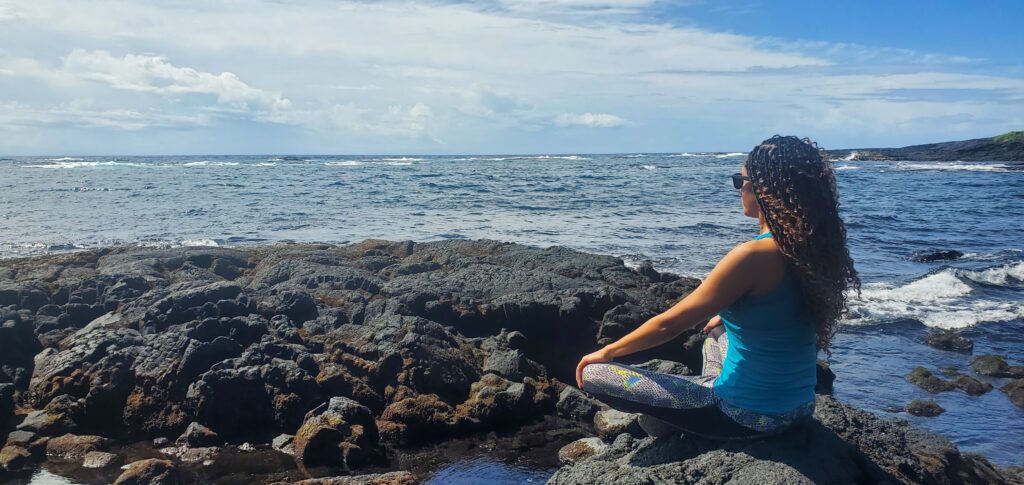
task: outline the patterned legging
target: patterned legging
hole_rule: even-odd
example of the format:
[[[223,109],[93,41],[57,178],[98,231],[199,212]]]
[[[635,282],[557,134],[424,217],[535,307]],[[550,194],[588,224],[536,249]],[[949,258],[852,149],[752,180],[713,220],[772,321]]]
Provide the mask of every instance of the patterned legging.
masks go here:
[[[590,364],[583,369],[583,390],[597,395],[608,404],[623,411],[649,414],[694,433],[709,437],[727,439],[755,437],[780,432],[814,412],[814,401],[782,414],[764,414],[731,406],[720,398],[713,389],[713,383],[721,373],[722,365],[728,346],[728,335],[720,325],[713,329],[705,340],[703,347],[703,368],[700,376],[681,376],[659,373],[637,367],[615,363]]]

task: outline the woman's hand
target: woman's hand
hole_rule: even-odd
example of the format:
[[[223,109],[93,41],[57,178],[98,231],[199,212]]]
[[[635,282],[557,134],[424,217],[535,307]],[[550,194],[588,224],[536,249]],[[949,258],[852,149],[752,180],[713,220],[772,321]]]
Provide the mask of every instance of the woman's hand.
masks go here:
[[[585,366],[594,363],[612,362],[612,358],[606,347],[583,357],[576,368],[576,381],[579,388],[583,389],[582,378],[582,373]]]
[[[716,327],[721,325],[722,323],[721,317],[716,315],[710,319],[708,323],[703,327],[703,332],[708,333]]]

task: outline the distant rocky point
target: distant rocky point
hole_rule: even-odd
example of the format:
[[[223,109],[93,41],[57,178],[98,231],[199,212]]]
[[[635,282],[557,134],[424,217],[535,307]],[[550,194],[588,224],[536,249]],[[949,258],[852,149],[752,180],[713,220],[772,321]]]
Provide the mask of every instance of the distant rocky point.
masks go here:
[[[881,160],[950,161],[985,161],[1024,162],[1024,131],[1013,131],[995,137],[909,146],[900,148],[864,148],[837,150],[827,150],[828,155],[833,159],[858,160]]]

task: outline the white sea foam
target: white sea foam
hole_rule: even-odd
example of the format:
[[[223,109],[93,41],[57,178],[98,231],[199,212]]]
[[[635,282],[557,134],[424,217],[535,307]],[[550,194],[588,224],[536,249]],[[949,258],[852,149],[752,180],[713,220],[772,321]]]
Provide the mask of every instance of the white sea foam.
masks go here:
[[[625,155],[625,158],[640,158],[645,157],[648,155],[642,154],[633,154],[631,155]]]
[[[644,165],[641,167],[647,170],[653,170],[657,169],[657,166],[653,165]]]
[[[669,156],[674,157],[695,157],[700,156],[702,155],[685,152],[683,153],[672,155]]]
[[[214,167],[233,166],[237,166],[241,164],[239,162],[223,161],[217,161],[203,160],[201,161],[197,161],[189,162],[182,164],[182,166],[189,167]]]
[[[897,162],[897,168],[901,170],[911,171],[924,170],[963,171],[975,171],[1004,172],[1009,171],[1010,167],[1004,164],[992,163],[980,163],[946,162],[913,163],[901,162]]]
[[[261,162],[254,164],[254,166],[261,167],[272,167],[277,165],[277,163],[273,162]]]
[[[744,156],[746,155],[746,153],[740,152],[731,152],[733,153],[716,154],[715,157],[718,158],[731,158],[735,157]]]
[[[24,165],[23,168],[65,169],[86,168],[121,167],[144,167],[151,166],[146,164],[115,161],[85,161],[80,160],[76,161],[57,161],[53,163],[33,165]]]
[[[851,165],[841,165],[835,167],[835,170],[854,170],[859,169],[862,167]]]
[[[332,167],[349,166],[356,166],[363,165],[365,162],[357,160],[345,160],[341,161],[337,161],[325,162],[323,165]]]
[[[396,162],[407,162],[426,161],[422,158],[399,157],[401,158],[388,158],[372,159],[369,161],[375,161]]]
[[[967,270],[963,272],[964,276],[976,282],[985,284],[1003,286],[1014,286],[1024,284],[1024,261],[1014,264],[973,271]]]
[[[220,245],[216,241],[209,239],[190,239],[188,240],[184,240],[180,242],[180,245],[186,247],[204,247],[209,246],[216,247]]]
[[[81,161],[85,160],[81,158],[69,157],[63,157],[59,158],[54,158],[46,159],[46,161],[60,162],[65,161]]]
[[[1024,261],[982,270],[968,270],[947,268],[906,284],[894,285],[879,283],[865,285],[859,298],[850,294],[850,309],[862,318],[846,321],[851,324],[868,321],[904,318],[913,318],[930,327],[949,329],[968,327],[981,322],[1000,322],[1024,317],[1024,306],[1018,302],[981,295],[967,281],[1006,286],[1024,281]]]

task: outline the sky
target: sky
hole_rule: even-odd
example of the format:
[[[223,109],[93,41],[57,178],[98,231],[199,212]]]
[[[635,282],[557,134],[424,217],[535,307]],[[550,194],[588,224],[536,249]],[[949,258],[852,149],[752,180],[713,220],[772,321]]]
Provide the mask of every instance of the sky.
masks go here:
[[[283,0],[123,1],[0,0],[0,155],[385,154],[644,153],[690,151],[746,151],[773,134],[808,136],[826,148],[886,147],[991,136],[1024,127],[1024,1],[901,1],[897,2],[578,0],[384,1]]]

